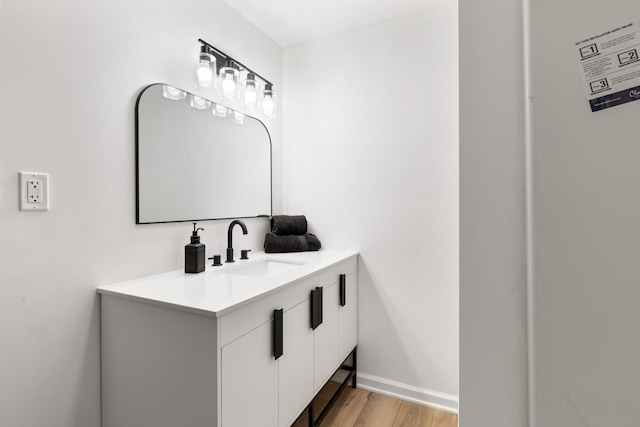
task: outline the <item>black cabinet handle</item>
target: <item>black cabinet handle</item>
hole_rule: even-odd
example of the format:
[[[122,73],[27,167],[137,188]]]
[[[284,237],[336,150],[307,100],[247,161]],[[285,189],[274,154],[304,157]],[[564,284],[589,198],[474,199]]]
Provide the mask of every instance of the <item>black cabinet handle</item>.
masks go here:
[[[276,309],[273,314],[274,318],[273,348],[273,353],[276,360],[283,354],[283,309]]]
[[[322,301],[323,293],[323,287],[317,287],[311,291],[311,299],[310,297],[311,305],[311,328],[316,329],[323,321],[323,299]]]
[[[340,274],[339,278],[340,292],[340,305],[345,307],[346,303],[346,274]]]

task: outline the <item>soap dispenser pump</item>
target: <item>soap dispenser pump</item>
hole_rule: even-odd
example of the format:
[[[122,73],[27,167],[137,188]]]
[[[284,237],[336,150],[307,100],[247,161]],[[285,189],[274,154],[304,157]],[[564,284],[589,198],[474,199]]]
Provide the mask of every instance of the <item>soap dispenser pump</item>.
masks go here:
[[[205,230],[202,228],[197,228],[197,223],[193,223],[194,227],[191,238],[191,243],[185,246],[185,273],[198,273],[205,270],[205,245],[200,242],[200,236],[198,236],[198,230]]]

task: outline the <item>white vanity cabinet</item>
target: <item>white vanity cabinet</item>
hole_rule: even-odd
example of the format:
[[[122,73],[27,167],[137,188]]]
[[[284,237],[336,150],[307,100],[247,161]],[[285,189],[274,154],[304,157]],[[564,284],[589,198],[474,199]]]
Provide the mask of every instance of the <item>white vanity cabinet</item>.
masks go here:
[[[176,275],[180,291],[173,288],[165,275],[156,280],[164,293],[162,301],[143,298],[144,290],[153,288],[153,277],[125,285],[101,288],[102,328],[103,427],[211,427],[215,426],[234,427],[286,427],[291,425],[357,344],[357,253],[340,253],[332,258],[329,252],[324,263],[317,262],[314,270],[310,253],[306,255],[310,265],[299,276],[282,274],[282,284],[278,285],[276,276],[270,280],[271,291],[260,293],[258,279],[246,280],[207,270],[208,278]],[[197,295],[201,297],[217,285],[218,297],[237,290],[241,296],[221,310],[203,310],[203,302],[189,306],[171,304],[169,294],[195,300]],[[317,289],[321,289],[321,323],[312,329],[318,319]],[[258,295],[247,300],[242,298],[253,293]]]

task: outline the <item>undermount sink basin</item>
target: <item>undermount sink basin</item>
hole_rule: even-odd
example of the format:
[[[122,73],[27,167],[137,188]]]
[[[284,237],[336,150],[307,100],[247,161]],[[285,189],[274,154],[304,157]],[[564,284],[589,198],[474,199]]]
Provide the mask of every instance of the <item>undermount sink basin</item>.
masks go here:
[[[279,260],[275,259],[260,259],[243,265],[231,267],[221,271],[221,273],[262,278],[270,277],[300,266],[304,264],[304,261]]]

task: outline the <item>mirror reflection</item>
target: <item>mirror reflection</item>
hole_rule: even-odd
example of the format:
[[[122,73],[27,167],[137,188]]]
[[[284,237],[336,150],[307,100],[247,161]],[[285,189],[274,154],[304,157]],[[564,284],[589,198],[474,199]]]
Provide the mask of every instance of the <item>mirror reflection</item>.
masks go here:
[[[137,223],[149,223],[238,218],[271,215],[271,142],[269,134],[263,123],[252,117],[244,115],[214,102],[164,84],[153,84],[144,89],[139,96],[136,108],[137,194]]]

